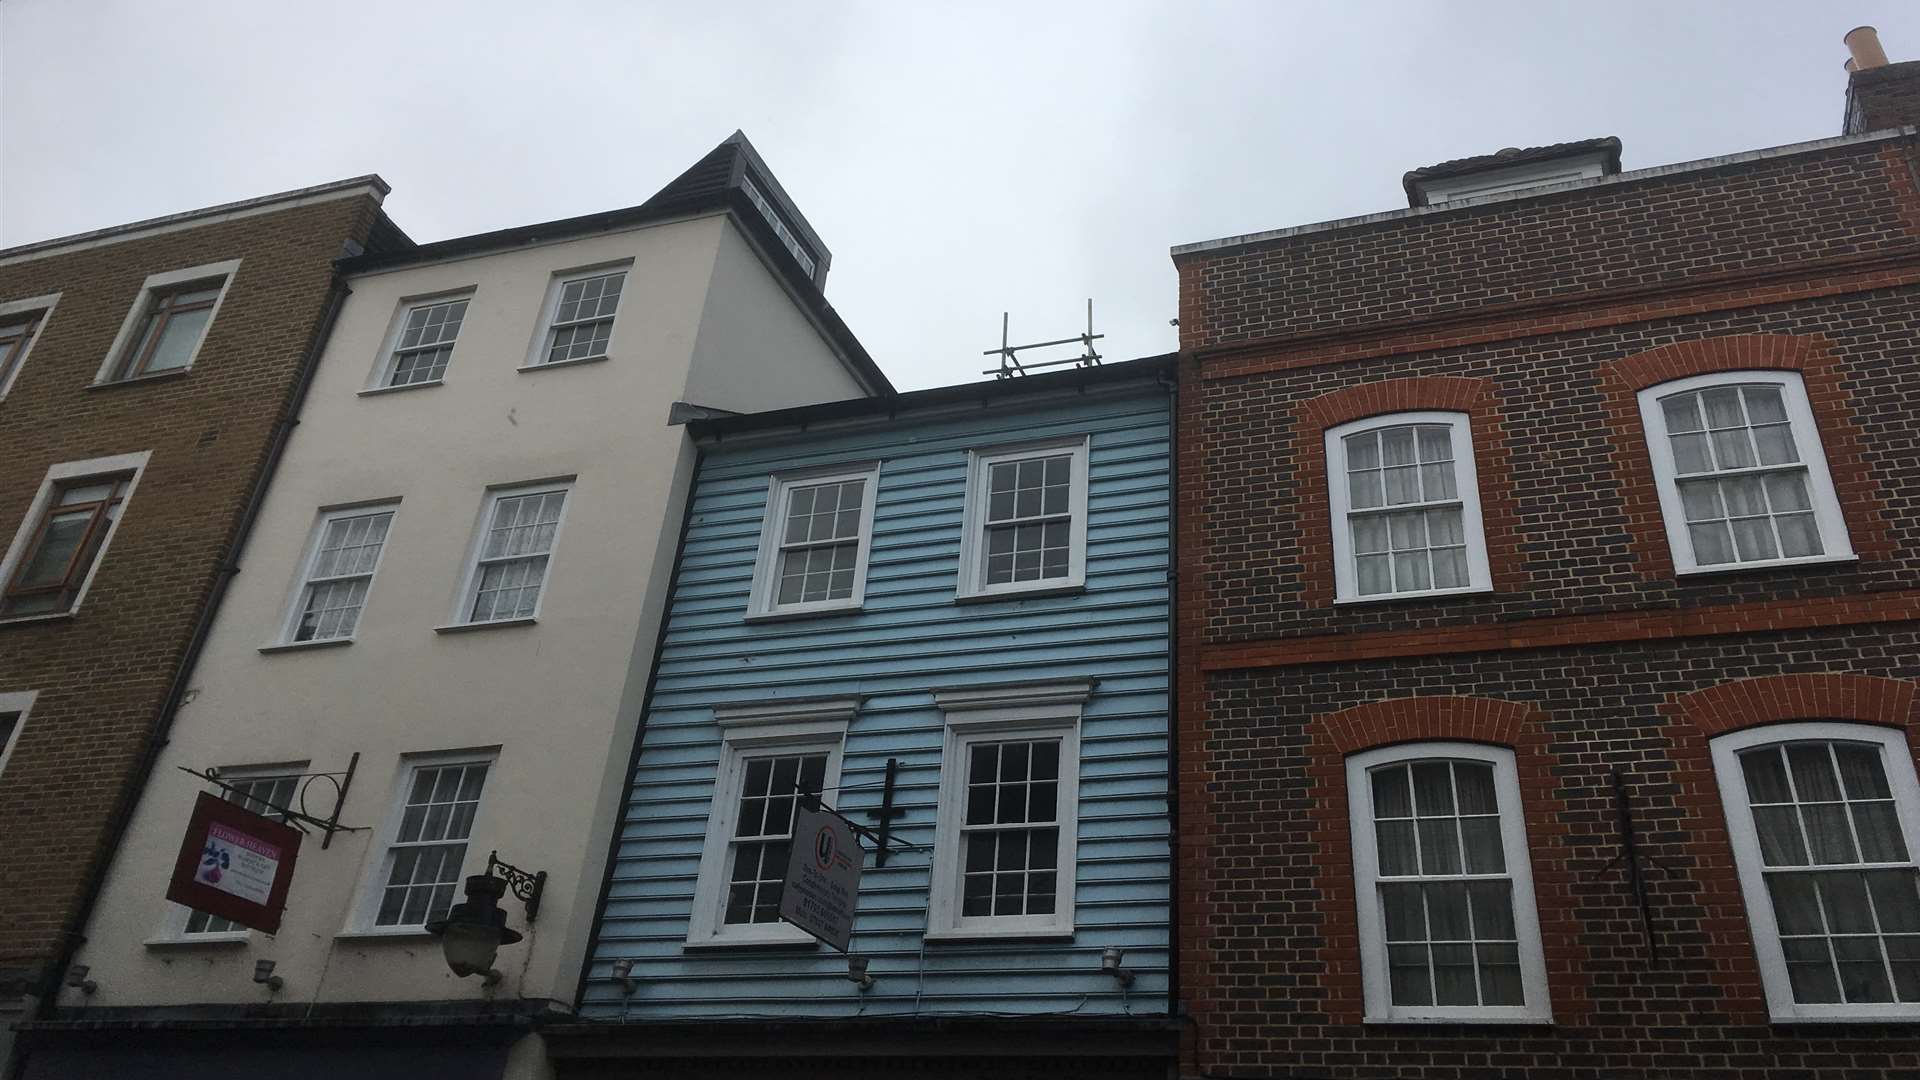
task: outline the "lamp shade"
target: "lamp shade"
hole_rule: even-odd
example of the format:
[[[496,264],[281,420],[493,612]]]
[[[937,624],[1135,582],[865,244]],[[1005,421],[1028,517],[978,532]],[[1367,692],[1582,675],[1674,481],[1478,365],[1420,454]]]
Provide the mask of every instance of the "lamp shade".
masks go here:
[[[446,919],[427,923],[426,930],[441,939],[445,960],[456,976],[483,975],[490,971],[499,946],[521,941],[523,936],[505,926],[506,913],[497,906],[505,888],[503,880],[490,875],[475,875],[467,878],[465,883],[466,901],[452,906]]]

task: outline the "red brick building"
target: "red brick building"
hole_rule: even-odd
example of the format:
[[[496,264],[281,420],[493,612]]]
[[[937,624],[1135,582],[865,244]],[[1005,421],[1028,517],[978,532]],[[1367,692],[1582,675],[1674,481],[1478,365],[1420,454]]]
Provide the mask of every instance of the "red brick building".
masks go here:
[[[371,176],[0,251],[0,563],[0,967],[0,1063],[24,1006],[62,979],[91,895],[153,745],[182,696],[193,650],[232,566],[231,556],[292,417],[332,312],[343,294],[334,260],[368,249],[411,244],[379,210],[387,185]]]
[[[1920,1075],[1920,437],[1920,83],[1920,65],[1861,61],[1843,137],[1625,173],[1612,139],[1472,158],[1407,174],[1409,209],[1177,248],[1182,355],[1178,431],[1179,994],[1192,1018],[1185,1071],[1214,1077],[1887,1077]]]

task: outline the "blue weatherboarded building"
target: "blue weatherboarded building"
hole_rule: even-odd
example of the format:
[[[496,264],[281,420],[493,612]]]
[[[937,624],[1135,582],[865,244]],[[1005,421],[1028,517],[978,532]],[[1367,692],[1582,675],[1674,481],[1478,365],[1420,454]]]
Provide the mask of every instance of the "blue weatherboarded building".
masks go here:
[[[864,1069],[1018,1073],[1165,1076],[1176,1049],[1169,1008],[1171,870],[1168,795],[1171,359],[1155,359],[692,424],[702,449],[665,628],[582,991],[582,1022],[550,1033],[563,1071],[604,1072],[615,1059],[650,1057],[656,1070],[732,1055],[783,1059],[786,1073],[844,1076]],[[869,839],[847,955],[778,918],[795,811],[810,791],[848,820],[889,837],[885,854]]]

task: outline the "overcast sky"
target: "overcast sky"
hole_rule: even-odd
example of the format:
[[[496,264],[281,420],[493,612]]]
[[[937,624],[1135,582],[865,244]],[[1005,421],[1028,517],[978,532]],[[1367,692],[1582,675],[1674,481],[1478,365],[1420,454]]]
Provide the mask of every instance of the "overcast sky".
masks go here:
[[[1618,134],[1629,169],[1838,135],[1842,118],[1844,31],[1871,22],[1894,60],[1920,58],[1920,5],[1905,2],[1339,3],[762,3],[646,4],[510,0],[175,3],[168,0],[5,0],[0,3],[0,245],[16,244],[369,172],[393,184],[387,210],[420,242],[637,204],[735,129],[744,129],[834,253],[826,294],[902,390],[976,379],[1008,310],[1016,342],[1078,334],[1088,296],[1111,359],[1172,349],[1176,297],[1170,245],[1405,206],[1399,178],[1407,168],[1502,148]]]

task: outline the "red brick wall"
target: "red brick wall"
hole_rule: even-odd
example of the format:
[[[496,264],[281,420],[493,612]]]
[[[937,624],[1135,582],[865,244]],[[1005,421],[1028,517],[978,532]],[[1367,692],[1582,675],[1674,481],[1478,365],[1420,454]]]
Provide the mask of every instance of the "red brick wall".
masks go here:
[[[1511,202],[1452,209],[1213,252],[1200,252],[1176,258],[1191,304],[1183,303],[1180,321],[1182,348],[1197,349],[1269,338],[1402,323],[1430,325],[1448,316],[1587,293],[1645,288],[1656,294],[1700,276],[1762,271],[1807,260],[1855,260],[1912,243],[1912,206],[1904,159],[1881,143],[1866,143]]]
[[[1834,716],[1909,727],[1920,666],[1920,355],[1920,207],[1903,142],[1873,143],[1354,227],[1177,259],[1181,273],[1178,788],[1181,987],[1195,1022],[1184,1068],[1213,1075],[1320,1077],[1892,1077],[1920,1074],[1920,1025],[1770,1025],[1706,743],[1729,724]],[[1435,737],[1509,745],[1516,753],[1555,1018],[1551,1028],[1363,1024],[1344,758],[1360,748]],[[1859,559],[1848,563],[1674,578],[1633,393],[1666,377],[1750,367],[1802,372]],[[1334,606],[1323,433],[1330,425],[1390,410],[1466,410],[1471,418],[1494,589],[1485,595]],[[1620,851],[1610,773],[1625,771],[1644,849],[1668,869],[1650,873],[1657,960],[1648,955],[1637,904],[1618,869],[1602,871]]]
[[[378,208],[363,195],[0,265],[0,302],[59,292],[59,302],[0,408],[0,544],[12,538],[51,464],[149,450],[151,458],[77,615],[67,620],[0,625],[0,692],[40,691],[0,781],[0,990],[14,991],[55,953],[81,898],[86,874],[105,854],[106,826],[126,788],[234,530],[330,293],[332,265],[348,239],[363,240]],[[151,274],[238,258],[243,260],[190,372],[181,376],[89,389],[144,280]]]

